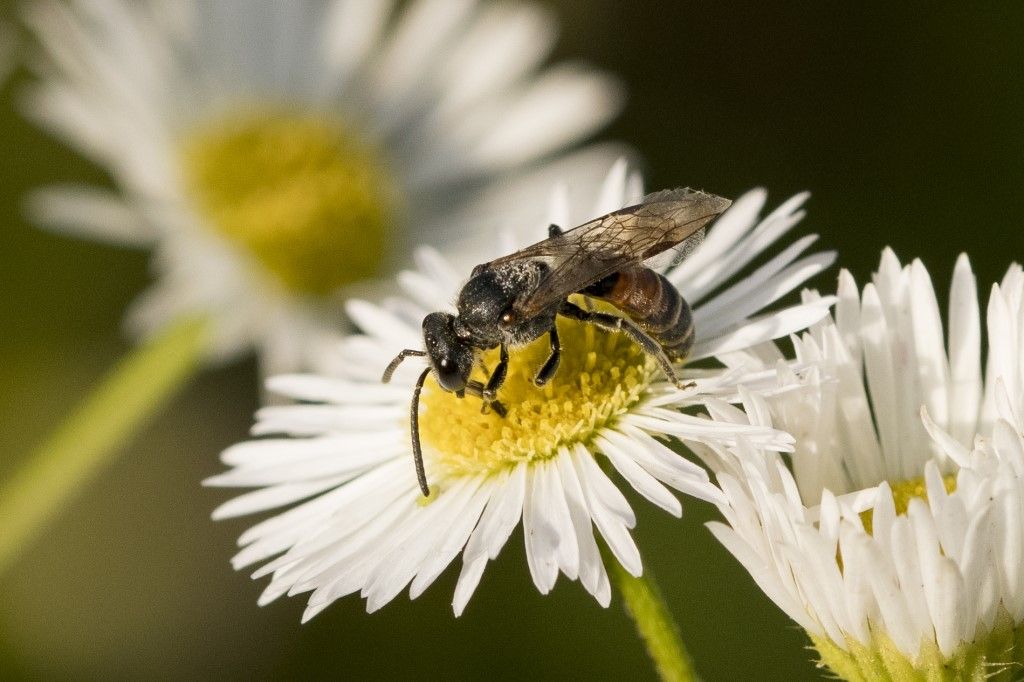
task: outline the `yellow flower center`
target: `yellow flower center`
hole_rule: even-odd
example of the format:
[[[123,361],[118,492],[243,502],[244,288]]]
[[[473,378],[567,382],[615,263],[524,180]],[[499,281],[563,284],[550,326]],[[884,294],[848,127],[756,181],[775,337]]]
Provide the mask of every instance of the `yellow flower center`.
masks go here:
[[[550,347],[546,335],[525,347],[512,350],[507,378],[497,395],[509,413],[503,418],[492,411],[482,415],[480,399],[469,397],[460,399],[429,381],[422,396],[421,437],[434,459],[436,466],[447,475],[457,476],[496,471],[523,462],[537,461],[555,456],[561,446],[588,442],[597,431],[611,424],[642,400],[658,371],[657,364],[623,334],[605,332],[577,321],[559,319],[557,323],[562,349],[561,363],[554,377],[543,388],[534,385],[534,377],[549,355]],[[498,359],[497,349],[483,354],[486,365],[493,369]],[[483,371],[475,370],[473,378],[487,383]]]
[[[279,110],[265,110],[226,117],[189,133],[182,141],[182,161],[186,185],[200,212],[223,235],[249,252],[292,293],[324,295],[345,284],[375,275],[384,256],[396,210],[395,193],[379,156],[338,121],[326,117]]]
[[[905,514],[912,499],[919,498],[927,501],[927,490],[923,476],[914,478],[890,484],[897,515]],[[868,509],[860,514],[864,526],[869,535],[872,531],[872,524],[873,510]],[[949,474],[943,477],[944,486],[948,494],[956,490],[956,474]]]

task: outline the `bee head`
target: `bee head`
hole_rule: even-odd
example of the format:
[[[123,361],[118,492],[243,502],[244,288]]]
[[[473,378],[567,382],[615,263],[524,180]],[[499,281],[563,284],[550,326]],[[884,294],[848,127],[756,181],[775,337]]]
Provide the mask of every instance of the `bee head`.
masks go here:
[[[454,327],[455,317],[449,314],[437,312],[426,315],[422,325],[425,347],[431,366],[439,383],[446,391],[459,392],[465,390],[473,365],[475,354],[473,347],[465,340],[456,334]]]

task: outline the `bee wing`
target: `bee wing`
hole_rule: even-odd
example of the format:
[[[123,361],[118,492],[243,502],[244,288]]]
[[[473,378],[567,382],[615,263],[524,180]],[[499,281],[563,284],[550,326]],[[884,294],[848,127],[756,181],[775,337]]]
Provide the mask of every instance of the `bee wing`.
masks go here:
[[[668,274],[700,247],[705,238],[706,228],[702,228],[679,244],[643,262],[643,266],[664,274]]]
[[[615,272],[637,266],[655,257],[666,258],[672,263],[678,263],[701,243],[706,225],[727,209],[731,202],[721,197],[687,188],[659,191],[645,196],[639,204],[618,210],[525,250],[519,255],[547,260],[551,270],[530,296],[519,302],[515,307],[520,316],[527,317],[538,313],[551,305]]]
[[[536,244],[495,262],[528,258],[546,261],[551,269],[534,291],[515,305],[517,312],[522,317],[532,316],[614,272],[634,267],[670,249],[675,251],[674,257],[680,260],[694,250],[703,238],[704,227],[730,206],[730,201],[718,196],[687,188],[661,191],[646,196],[639,204],[621,209]]]

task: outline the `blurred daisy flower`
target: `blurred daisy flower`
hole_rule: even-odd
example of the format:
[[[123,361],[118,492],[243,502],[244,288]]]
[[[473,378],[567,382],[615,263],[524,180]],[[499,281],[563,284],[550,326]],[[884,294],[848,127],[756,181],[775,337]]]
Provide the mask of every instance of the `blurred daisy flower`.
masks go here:
[[[664,378],[655,362],[628,338],[569,319],[558,319],[563,356],[557,373],[542,389],[532,379],[549,352],[546,337],[513,352],[507,379],[499,394],[508,415],[482,414],[480,400],[460,400],[428,378],[422,398],[420,430],[432,494],[421,498],[411,458],[409,408],[414,382],[424,365],[411,361],[400,367],[392,384],[381,385],[381,373],[399,349],[421,345],[421,321],[428,312],[453,309],[452,303],[468,270],[456,269],[433,249],[417,251],[418,270],[401,273],[399,281],[407,295],[377,304],[352,300],[348,310],[364,334],[347,338],[333,357],[332,377],[292,375],[272,378],[270,388],[303,403],[268,407],[259,412],[254,434],[274,437],[237,444],[222,455],[230,470],[207,481],[207,485],[257,488],[224,504],[213,514],[218,520],[298,504],[250,528],[239,540],[243,548],[232,561],[237,569],[266,561],[254,576],[273,576],[260,601],[265,604],[284,594],[311,592],[304,618],[309,619],[337,599],[358,591],[375,611],[409,585],[411,598],[420,595],[461,552],[462,566],[452,607],[461,614],[485,570],[522,520],[530,574],[541,593],[550,592],[560,572],[583,585],[604,606],[610,602],[610,585],[593,527],[625,571],[635,576],[642,572],[640,553],[630,534],[635,514],[609,473],[612,468],[641,496],[678,517],[682,507],[670,488],[707,500],[721,501],[705,470],[677,454],[665,442],[736,444],[739,436],[767,450],[789,450],[792,442],[773,428],[716,423],[684,412],[712,396],[733,400],[740,385],[753,390],[775,382],[774,369],[748,372],[741,366],[699,370],[680,367],[680,375],[695,385],[682,392]],[[702,246],[667,276],[693,306],[697,337],[690,361],[731,352],[802,329],[826,316],[830,300],[814,300],[772,313],[759,312],[833,262],[832,253],[801,255],[816,238],[802,238],[743,277],[735,277],[801,220],[804,195],[796,196],[759,221],[766,194],[758,189],[743,196],[714,224]],[[569,226],[638,201],[643,193],[638,179],[620,162],[610,171],[596,205],[575,208],[557,192],[548,223]],[[547,235],[543,228],[507,240],[504,249],[477,254],[480,263]],[[497,361],[496,350],[484,356],[489,367]]]
[[[711,410],[720,423],[782,427],[797,438],[791,468],[775,452],[758,453],[750,442],[733,448],[696,446],[717,474],[725,500],[719,504],[727,524],[711,523],[712,531],[749,572],[766,594],[808,632],[825,665],[848,680],[999,679],[1019,676],[1024,657],[1021,640],[1024,605],[1024,385],[1019,344],[1024,337],[1024,274],[1015,264],[992,290],[987,313],[988,361],[982,380],[981,321],[975,279],[965,255],[956,262],[950,294],[947,343],[931,278],[920,260],[904,267],[888,249],[876,274],[860,295],[850,273],[841,273],[835,317],[795,340],[798,359],[820,364],[820,372],[784,379],[804,386],[769,398],[748,395],[745,413],[721,403]]]
[[[341,313],[340,288],[383,274],[414,244],[426,239],[440,244],[473,228],[479,215],[507,215],[540,204],[554,174],[599,183],[612,151],[592,150],[567,158],[551,158],[603,126],[621,107],[620,87],[613,79],[574,64],[540,68],[556,37],[551,17],[535,5],[464,0],[415,0],[396,13],[391,0],[219,0],[145,1],[33,0],[22,14],[41,47],[29,62],[39,79],[23,101],[26,113],[110,172],[117,191],[81,186],[55,186],[35,193],[30,208],[39,222],[65,233],[153,250],[157,284],[136,303],[128,322],[136,334],[147,335],[186,315],[208,318],[212,353],[221,359],[255,347],[267,371],[302,368],[329,336]]]

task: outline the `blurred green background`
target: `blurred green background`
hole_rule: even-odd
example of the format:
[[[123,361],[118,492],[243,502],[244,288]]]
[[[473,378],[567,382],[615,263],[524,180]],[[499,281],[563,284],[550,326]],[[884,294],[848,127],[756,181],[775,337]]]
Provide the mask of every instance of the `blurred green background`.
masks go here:
[[[632,142],[647,157],[649,186],[697,185],[731,197],[756,184],[770,188],[773,205],[800,189],[814,191],[802,232],[818,231],[862,283],[887,243],[902,257],[922,256],[944,294],[956,254],[970,252],[983,293],[1024,250],[1019,217],[1024,209],[1024,3],[986,3],[985,9],[924,4],[755,3],[549,0],[564,29],[556,57],[585,59],[620,75],[629,88],[629,106],[604,137]],[[245,436],[257,399],[255,367],[244,363],[202,375],[65,511],[15,567],[0,578],[0,678],[93,679],[241,679],[644,678],[649,665],[618,603],[605,612],[576,584],[561,581],[549,598],[531,587],[519,536],[490,569],[464,617],[455,621],[449,610],[454,570],[414,603],[403,597],[369,617],[358,599],[346,598],[307,625],[300,627],[301,599],[285,599],[261,610],[254,604],[261,587],[227,565],[245,521],[213,524],[208,514],[227,495],[198,486],[201,479],[219,470],[218,451]],[[147,282],[145,255],[56,237],[31,229],[22,219],[18,202],[27,189],[56,179],[102,181],[103,173],[20,120],[14,106],[18,74],[0,99],[0,331],[0,476],[7,475],[128,347],[118,325],[124,306]],[[804,639],[702,528],[712,511],[690,500],[682,523],[640,502],[636,538],[669,598],[705,680],[818,678]],[[0,15],[13,18],[14,2],[3,0]],[[830,289],[834,272],[815,283]]]

